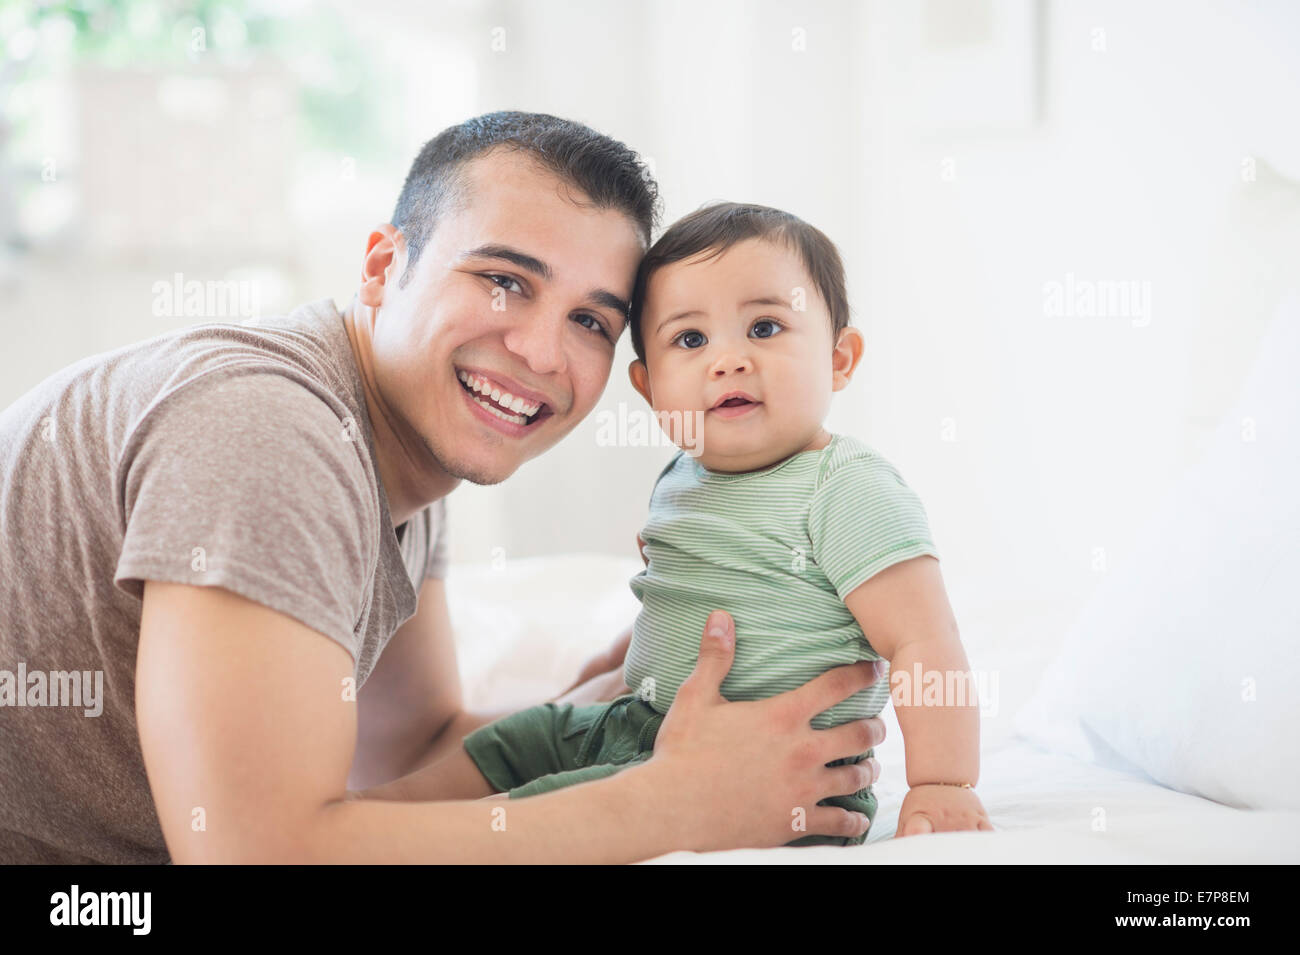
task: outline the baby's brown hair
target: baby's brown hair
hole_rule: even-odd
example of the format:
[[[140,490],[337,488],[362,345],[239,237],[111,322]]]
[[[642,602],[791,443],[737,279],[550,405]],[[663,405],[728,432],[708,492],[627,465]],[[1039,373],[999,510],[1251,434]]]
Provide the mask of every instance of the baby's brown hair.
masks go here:
[[[764,206],[721,201],[704,206],[678,220],[649,249],[638,269],[629,314],[630,337],[638,360],[646,360],[640,325],[641,314],[649,282],[657,269],[712,249],[710,258],[720,255],[739,242],[752,238],[781,242],[799,255],[815,287],[829,309],[834,341],[850,321],[843,265],[837,248],[824,233],[790,213]]]

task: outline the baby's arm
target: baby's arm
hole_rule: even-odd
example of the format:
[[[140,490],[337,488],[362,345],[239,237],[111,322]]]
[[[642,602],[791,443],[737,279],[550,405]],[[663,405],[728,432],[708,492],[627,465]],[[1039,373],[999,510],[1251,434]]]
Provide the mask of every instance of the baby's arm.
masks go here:
[[[969,666],[942,580],[938,560],[927,555],[900,562],[874,575],[848,595],[846,602],[873,648],[891,663],[891,694],[904,738],[909,792],[900,813],[898,835],[930,831],[993,828],[972,788],[961,787],[962,783],[976,784],[979,771],[979,716]]]

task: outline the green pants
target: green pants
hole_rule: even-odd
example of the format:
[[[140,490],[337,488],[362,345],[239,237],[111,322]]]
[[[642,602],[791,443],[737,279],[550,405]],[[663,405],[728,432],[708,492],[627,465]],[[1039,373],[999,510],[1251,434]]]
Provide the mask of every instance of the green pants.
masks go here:
[[[522,798],[605,777],[650,758],[663,715],[632,693],[608,703],[579,706],[549,703],[533,707],[483,726],[464,739],[465,750],[497,792],[508,792],[511,798]],[[849,796],[830,797],[818,803],[864,813],[874,822],[878,800],[869,787]],[[862,844],[866,834],[856,837],[805,836],[787,844],[793,846]],[[859,762],[874,755],[873,749],[857,756],[833,761],[828,766]]]

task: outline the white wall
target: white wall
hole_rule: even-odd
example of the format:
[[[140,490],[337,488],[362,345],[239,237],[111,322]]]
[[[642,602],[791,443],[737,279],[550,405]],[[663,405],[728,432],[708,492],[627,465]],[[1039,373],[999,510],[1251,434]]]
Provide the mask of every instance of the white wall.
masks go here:
[[[353,292],[367,230],[386,219],[419,145],[449,122],[494,108],[538,109],[587,121],[653,158],[669,221],[713,198],[748,200],[786,207],[827,231],[845,253],[855,317],[869,348],[856,382],[836,402],[829,425],[870,441],[896,464],[926,502],[956,604],[975,599],[1082,601],[1097,581],[1094,547],[1118,561],[1144,513],[1190,460],[1232,399],[1272,303],[1294,279],[1300,223],[1300,129],[1292,116],[1300,95],[1300,9],[1286,3],[1133,3],[854,2],[452,2],[415,5],[376,0],[343,5],[358,45],[374,51],[385,72],[385,156],[340,177],[347,155],[310,155],[288,142],[281,161],[293,170],[285,200],[293,254],[274,264],[280,306],[331,294],[341,306]],[[666,448],[600,448],[594,415],[560,446],[497,488],[460,488],[451,499],[455,560],[472,561],[567,550],[628,554]],[[0,400],[7,401],[73,358],[166,329],[148,315],[149,283],[177,268],[177,255],[117,262],[107,250],[52,241],[27,258],[0,295]],[[975,116],[964,132],[920,121],[946,92],[922,55],[925,24],[949,24],[945,42],[954,45],[1026,7],[1038,31],[994,60],[1037,60],[1038,120],[998,127]],[[1152,291],[1151,322],[1045,315],[1044,283],[1078,279],[1146,282]],[[958,86],[972,101],[1012,115],[1026,89],[971,73]],[[632,351],[622,343],[602,408],[642,407],[624,375]],[[57,146],[76,162],[167,164],[167,150],[78,157],[71,142]],[[257,268],[263,261],[249,253],[186,268]],[[239,208],[239,168],[213,186]],[[1256,161],[1255,179],[1242,178],[1247,158]]]
[[[1273,180],[1263,161],[1300,173],[1300,133],[1286,105],[1300,101],[1300,10],[1284,4],[1053,3],[1045,10],[1043,120],[1036,128],[1008,134],[922,137],[908,132],[909,92],[916,78],[888,50],[889,31],[905,19],[905,3],[874,3],[867,26],[887,40],[873,48],[864,137],[872,145],[866,208],[870,237],[866,258],[855,262],[874,347],[868,369],[869,434],[884,449],[894,453],[927,502],[954,590],[980,589],[1009,598],[1059,595],[1078,603],[1097,581],[1094,548],[1104,548],[1107,567],[1121,557],[1142,518],[1199,448],[1232,399],[1280,288],[1295,281],[1295,239],[1300,237],[1295,185]],[[1044,283],[1075,278],[1148,281],[1152,296],[1149,325],[1107,317],[1052,317],[1044,313]],[[1242,181],[1245,157],[1261,160],[1255,182]],[[955,421],[955,442],[941,437],[942,420]]]
[[[1027,4],[1036,23],[1038,121],[1003,129],[950,132],[917,127],[918,105],[932,86],[907,45],[924,5],[900,3],[660,3],[652,15],[579,4],[568,19],[535,5],[523,20],[503,20],[537,42],[494,72],[485,108],[515,104],[579,116],[654,157],[670,220],[712,198],[746,199],[790,208],[826,230],[845,253],[856,320],[868,337],[868,354],[855,384],[838,399],[829,424],[867,439],[897,464],[926,501],[955,600],[1083,601],[1103,571],[1121,559],[1143,515],[1189,463],[1235,394],[1272,304],[1292,278],[1300,192],[1268,166],[1300,176],[1300,133],[1284,105],[1300,101],[1300,14],[1287,4]],[[500,488],[458,495],[453,507],[491,530],[462,556],[485,558],[489,544],[521,556],[560,548],[626,551],[664,451],[595,448],[590,425]],[[1044,285],[1076,280],[1144,282],[1151,295],[1149,319],[1045,315]],[[603,407],[641,406],[622,376],[631,350],[623,348]],[[644,44],[609,42],[621,33],[644,33]],[[808,49],[791,51],[793,29],[804,29]],[[644,71],[644,81],[629,85],[619,67]],[[1254,181],[1242,178],[1248,156],[1257,163]],[[990,16],[1022,6],[988,3]]]

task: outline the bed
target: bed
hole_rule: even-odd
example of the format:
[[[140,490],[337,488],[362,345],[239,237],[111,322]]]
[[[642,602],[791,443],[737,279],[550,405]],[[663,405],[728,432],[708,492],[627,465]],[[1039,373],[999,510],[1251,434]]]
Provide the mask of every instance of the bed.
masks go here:
[[[972,667],[998,673],[998,707],[982,715],[980,795],[997,832],[945,833],[894,840],[898,810],[906,790],[901,734],[891,708],[884,711],[889,737],[877,751],[882,766],[877,823],[864,846],[757,849],[704,853],[674,852],[649,861],[660,863],[830,864],[867,863],[1294,863],[1300,861],[1300,811],[1240,809],[1169,788],[1139,773],[1122,771],[1049,750],[1017,734],[1014,717],[1022,709],[1059,641],[1050,639],[1052,629],[1061,627],[1062,609],[1049,604],[1021,603],[1015,606],[964,607],[954,604]],[[468,706],[527,705],[560,692],[589,656],[602,649],[634,618],[638,606],[626,583],[640,566],[637,560],[578,554],[505,561],[498,565],[454,565],[447,582]]]

